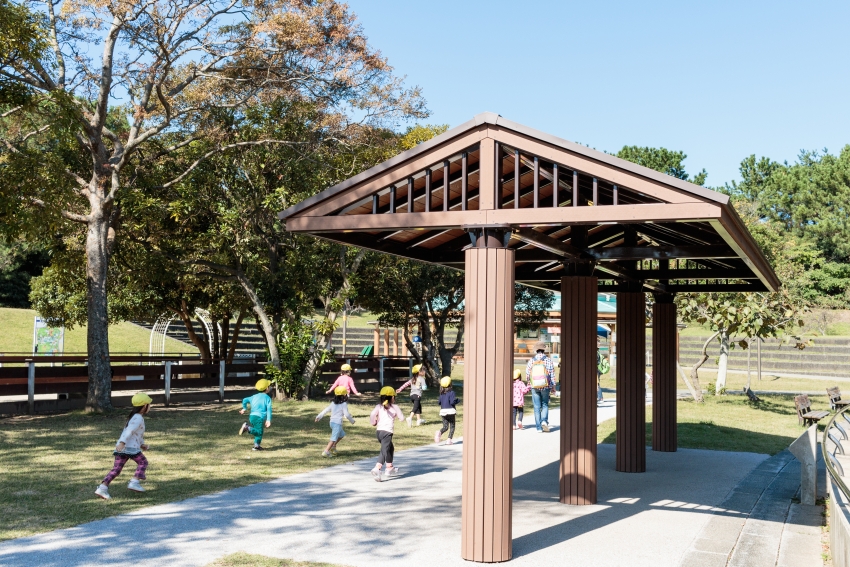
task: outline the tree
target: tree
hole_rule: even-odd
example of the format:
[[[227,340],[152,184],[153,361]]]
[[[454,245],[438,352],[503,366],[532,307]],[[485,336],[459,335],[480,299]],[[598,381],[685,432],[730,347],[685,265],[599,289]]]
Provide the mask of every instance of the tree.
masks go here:
[[[250,107],[283,97],[295,100],[309,100],[325,108],[352,109],[363,122],[380,122],[398,111],[415,112],[423,105],[417,91],[404,91],[383,58],[368,47],[366,39],[347,7],[332,0],[312,4],[288,0],[262,0],[246,3],[229,0],[157,0],[145,2],[49,1],[40,4],[48,31],[49,52],[35,60],[7,56],[0,60],[0,78],[35,94],[41,119],[52,126],[62,123],[87,159],[84,166],[63,168],[72,192],[52,200],[33,197],[32,188],[24,184],[16,196],[18,205],[47,209],[85,227],[89,378],[88,410],[111,409],[107,287],[109,267],[121,221],[121,196],[135,186],[137,170],[160,162],[176,152],[202,143],[207,150],[161,185],[176,186],[209,157],[246,146],[288,144],[286,139],[245,138],[239,128],[217,128],[216,114],[227,110],[236,116]],[[50,131],[36,128],[4,141],[9,152],[22,152],[27,140]],[[115,129],[110,109],[117,109],[127,128]],[[336,113],[336,123],[320,123],[317,128],[338,128],[344,114]],[[99,46],[100,57],[90,57],[92,46]]]
[[[763,157],[759,159],[752,155],[742,161],[740,168],[742,182],[728,184],[725,190],[740,202],[749,203],[755,216],[764,222],[771,221],[779,227],[783,238],[791,238],[801,243],[811,242],[815,247],[806,251],[810,258],[807,266],[810,286],[805,295],[811,304],[827,308],[850,308],[850,271],[846,268],[850,260],[850,225],[847,214],[850,203],[850,146],[845,146],[836,157],[826,152],[802,152],[795,164],[780,164]]]
[[[699,185],[704,185],[707,175],[705,168],[692,178],[686,173],[683,161],[688,157],[684,152],[669,150],[665,148],[657,148],[633,146],[625,146],[614,155],[618,157],[680,179]]]

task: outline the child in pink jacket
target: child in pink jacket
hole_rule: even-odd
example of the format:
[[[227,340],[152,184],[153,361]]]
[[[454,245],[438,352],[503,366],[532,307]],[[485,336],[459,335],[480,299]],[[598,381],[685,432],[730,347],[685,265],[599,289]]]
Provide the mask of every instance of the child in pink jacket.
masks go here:
[[[512,414],[512,426],[514,430],[523,428],[522,424],[524,409],[524,397],[526,393],[530,391],[530,386],[526,384],[521,380],[522,374],[521,370],[514,370],[513,391]]]

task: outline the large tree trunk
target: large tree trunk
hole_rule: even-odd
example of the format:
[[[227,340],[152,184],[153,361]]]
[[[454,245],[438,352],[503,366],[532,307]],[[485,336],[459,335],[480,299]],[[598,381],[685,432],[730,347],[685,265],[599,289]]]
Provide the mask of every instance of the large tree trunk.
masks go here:
[[[726,382],[728,365],[729,349],[729,336],[727,330],[720,330],[720,353],[718,367],[718,372],[716,380],[715,391],[716,395],[720,395],[726,387]]]
[[[263,333],[269,353],[270,360],[269,361],[275,368],[280,369],[280,357],[277,342],[278,332],[265,310],[261,302],[252,285],[245,274],[240,272],[237,276],[239,282],[252,304],[252,310],[257,318]]]
[[[245,310],[240,310],[239,314],[236,321],[230,341],[230,345],[226,360],[226,364],[232,364],[235,353],[242,324],[245,314]]]
[[[333,325],[337,317],[337,312],[332,310],[326,309],[326,318],[329,323],[328,327],[329,331],[318,336],[315,344],[302,374],[302,395],[301,399],[305,401],[309,399],[310,391],[310,385],[315,374],[318,371],[322,356],[324,352],[331,343],[334,331]]]
[[[693,391],[700,397],[695,401],[702,402],[703,400],[698,374],[699,368],[708,360],[709,356],[707,352],[708,345],[718,336],[719,332],[717,332],[710,336],[704,344],[700,359],[691,369],[690,374],[690,378]]]
[[[86,410],[90,412],[111,410],[111,384],[112,376],[109,349],[108,332],[107,289],[107,270],[108,272],[110,226],[108,213],[97,204],[92,207],[90,218],[87,226],[86,249],[87,319],[87,343],[89,380]]]

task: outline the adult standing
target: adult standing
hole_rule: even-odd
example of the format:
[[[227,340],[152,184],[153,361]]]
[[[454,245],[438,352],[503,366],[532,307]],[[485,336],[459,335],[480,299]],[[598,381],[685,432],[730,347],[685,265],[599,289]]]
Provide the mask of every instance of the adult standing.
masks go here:
[[[538,432],[549,432],[548,415],[548,410],[550,395],[555,390],[554,377],[554,364],[552,360],[546,353],[546,344],[539,340],[534,346],[535,354],[528,362],[526,370],[526,379],[532,389],[531,390],[536,428]]]

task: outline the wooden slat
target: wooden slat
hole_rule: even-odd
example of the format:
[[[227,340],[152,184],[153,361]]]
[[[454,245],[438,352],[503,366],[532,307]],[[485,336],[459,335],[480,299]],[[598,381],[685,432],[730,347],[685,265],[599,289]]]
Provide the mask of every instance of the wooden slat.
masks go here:
[[[657,300],[653,307],[653,331],[652,342],[653,364],[652,447],[654,451],[673,452],[677,451],[677,390],[676,363],[676,307],[674,303],[662,303]]]
[[[616,373],[617,390],[616,405],[616,470],[620,472],[646,472],[645,395],[645,300],[643,292],[620,292],[617,297],[617,311],[618,351]]]
[[[510,397],[513,344],[513,279],[514,251],[498,248],[474,248],[466,251],[466,316],[467,344],[464,371],[464,444],[462,514],[462,554],[465,559],[482,562],[506,561],[511,558],[512,470],[512,430],[510,426]]]
[[[561,279],[561,326],[562,330],[561,388],[560,475],[560,501],[565,504],[586,505],[597,503],[596,419],[597,411],[595,400],[596,364],[597,278],[585,276],[570,276]]]

